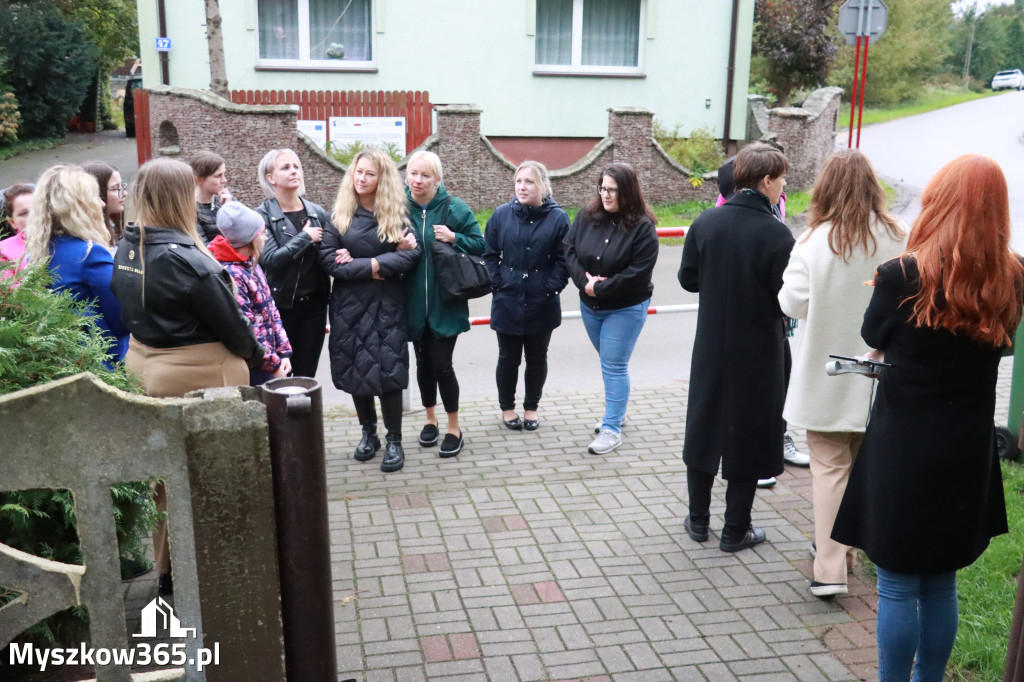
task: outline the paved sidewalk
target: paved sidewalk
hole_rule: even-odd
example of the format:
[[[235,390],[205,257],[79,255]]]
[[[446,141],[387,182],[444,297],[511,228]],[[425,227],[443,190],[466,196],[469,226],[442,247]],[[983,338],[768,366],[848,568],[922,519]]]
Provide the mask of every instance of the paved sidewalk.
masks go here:
[[[408,413],[405,420],[406,467],[401,473],[380,473],[380,456],[364,464],[350,458],[360,430],[353,415],[335,409],[326,423],[339,675],[368,681],[455,680],[859,680],[875,678],[874,585],[852,574],[850,595],[829,602],[809,595],[811,513],[809,472],[788,466],[774,489],[757,493],[753,521],[768,531],[768,542],[753,549],[726,555],[717,546],[724,503],[724,484],[715,485],[711,541],[695,544],[682,530],[687,508],[681,451],[687,382],[674,382],[655,390],[634,387],[622,448],[607,456],[586,454],[602,404],[600,396],[562,392],[545,395],[538,432],[511,432],[501,425],[495,405],[464,404],[461,417],[468,444],[458,459],[443,460],[415,443],[423,412]],[[1001,371],[998,422],[1005,422],[1010,360]]]

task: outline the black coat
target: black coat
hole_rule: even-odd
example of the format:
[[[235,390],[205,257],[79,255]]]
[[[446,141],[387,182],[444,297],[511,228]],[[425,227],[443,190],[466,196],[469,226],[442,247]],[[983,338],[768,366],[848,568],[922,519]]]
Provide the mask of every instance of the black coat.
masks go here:
[[[378,224],[372,212],[360,207],[356,211],[345,234],[341,236],[332,224],[325,227],[320,250],[321,266],[335,279],[329,305],[331,329],[329,345],[332,379],[338,389],[359,396],[376,396],[404,389],[408,386],[408,350],[403,290],[400,275],[411,270],[420,255],[420,249],[397,251],[395,243],[381,241],[377,233]],[[335,250],[347,248],[354,260],[343,265],[335,263]],[[371,258],[377,259],[382,280],[372,279]]]
[[[990,538],[1008,531],[1000,469],[994,445],[995,388],[1001,349],[976,343],[964,334],[912,326],[908,320],[913,303],[904,300],[918,291],[920,285],[915,261],[895,259],[880,266],[874,291],[864,318],[861,334],[869,346],[885,351],[885,361],[892,364],[880,378],[868,427],[832,530],[834,540],[864,549],[874,563],[895,573],[924,574],[954,571],[970,564],[987,548]]]
[[[653,291],[652,277],[659,250],[657,232],[653,222],[645,217],[634,228],[622,228],[618,214],[602,214],[593,219],[585,210],[581,210],[565,236],[566,260],[570,276],[579,290],[581,302],[594,310],[614,310],[636,305],[651,298]],[[608,278],[594,285],[595,296],[588,295],[585,290],[588,281],[585,273]]]
[[[504,334],[529,335],[550,331],[561,324],[560,292],[569,281],[562,242],[569,228],[569,217],[552,198],[548,197],[540,206],[524,206],[516,198],[497,208],[486,225],[484,258],[492,283],[492,295],[490,328]]]
[[[155,348],[173,348],[220,341],[232,353],[246,360],[250,367],[259,367],[265,351],[254,336],[251,327],[234,296],[234,285],[230,276],[216,260],[200,250],[188,234],[175,229],[147,226],[143,245],[140,227],[129,223],[115,253],[111,288],[121,306],[121,316],[125,325],[139,342]]]
[[[773,216],[766,196],[738,193],[723,206],[709,209],[698,217],[687,232],[678,277],[683,289],[700,293],[697,327],[692,357],[683,458],[686,465],[704,473],[716,474],[721,460],[723,478],[743,481],[774,476],[783,471],[782,443],[784,432],[782,414],[785,398],[784,360],[785,336],[783,318],[777,298],[794,240],[789,229]]]
[[[313,296],[320,300],[326,300],[330,285],[328,278],[317,265],[319,258],[317,246],[301,226],[293,226],[288,217],[284,215],[276,198],[266,199],[256,210],[264,219],[266,230],[266,241],[260,255],[259,262],[267,278],[275,303],[280,310],[293,308],[300,277],[303,272],[312,273]],[[324,228],[324,234],[332,225],[327,213],[320,205],[301,199],[312,226]]]

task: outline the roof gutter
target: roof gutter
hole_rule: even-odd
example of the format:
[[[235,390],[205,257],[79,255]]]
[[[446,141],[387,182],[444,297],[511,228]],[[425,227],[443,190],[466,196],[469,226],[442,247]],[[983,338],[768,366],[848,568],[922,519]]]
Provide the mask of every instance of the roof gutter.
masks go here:
[[[159,37],[163,38],[167,38],[167,28],[165,0],[158,0],[158,9]],[[159,56],[161,67],[161,81],[163,85],[170,85],[169,78],[169,53],[165,51],[160,51]]]
[[[735,67],[739,8],[740,0],[732,0],[732,11],[729,48],[729,55],[727,73],[725,115],[722,144],[726,154],[730,153],[731,143],[731,126],[732,110],[735,81]]]

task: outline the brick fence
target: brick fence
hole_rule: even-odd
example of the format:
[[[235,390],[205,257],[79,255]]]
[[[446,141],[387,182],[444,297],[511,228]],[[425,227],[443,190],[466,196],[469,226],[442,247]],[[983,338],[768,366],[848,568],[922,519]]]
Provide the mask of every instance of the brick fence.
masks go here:
[[[231,192],[240,200],[252,206],[263,201],[256,174],[258,162],[269,148],[292,148],[303,163],[308,198],[327,207],[332,206],[344,168],[295,128],[299,110],[295,105],[249,105],[232,103],[206,91],[161,87],[150,89],[149,110],[152,148],[157,155],[176,156],[186,160],[196,151],[207,147],[226,158]],[[692,173],[669,157],[652,136],[653,112],[644,108],[610,107],[608,133],[588,154],[571,166],[550,172],[555,196],[563,205],[583,205],[596,196],[594,189],[602,169],[612,162],[626,161],[636,168],[647,200],[652,203],[676,202],[694,199],[713,200],[718,193],[714,173],[705,175],[695,188]],[[504,158],[481,132],[481,108],[471,105],[436,106],[437,130],[418,148],[436,151],[444,163],[446,188],[475,208],[499,205],[512,197],[514,165]],[[775,135],[784,145],[792,166],[788,179],[791,187],[798,189],[810,186],[824,158],[831,152],[840,90],[828,87],[813,94],[803,109],[778,109],[768,111],[770,133],[752,125],[755,133]]]

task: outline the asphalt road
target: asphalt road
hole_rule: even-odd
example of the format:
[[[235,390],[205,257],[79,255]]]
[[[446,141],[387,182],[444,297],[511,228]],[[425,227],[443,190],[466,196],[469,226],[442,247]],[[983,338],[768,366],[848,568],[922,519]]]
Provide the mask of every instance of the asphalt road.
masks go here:
[[[862,129],[860,149],[870,158],[878,173],[903,185],[914,197],[899,214],[909,225],[921,209],[918,196],[930,179],[944,164],[963,154],[976,153],[992,157],[1000,164],[1006,176],[1010,190],[1011,218],[1014,228],[1013,247],[1024,254],[1024,145],[1021,140],[1024,130],[1024,92],[1011,91],[1004,94],[965,103],[912,117],[875,125]],[[846,136],[842,135],[842,146],[846,145]]]
[[[22,154],[0,162],[0,187],[6,187],[15,182],[24,181],[34,182],[46,168],[59,164],[79,164],[91,161],[101,161],[110,164],[119,170],[124,182],[128,182],[135,176],[138,167],[136,142],[134,138],[127,138],[123,130],[89,134],[68,134],[66,142],[62,146]]]

